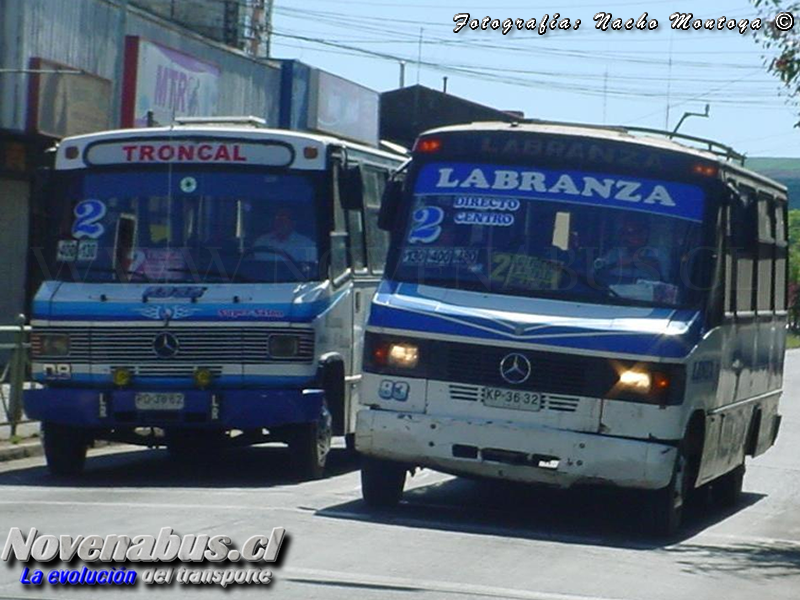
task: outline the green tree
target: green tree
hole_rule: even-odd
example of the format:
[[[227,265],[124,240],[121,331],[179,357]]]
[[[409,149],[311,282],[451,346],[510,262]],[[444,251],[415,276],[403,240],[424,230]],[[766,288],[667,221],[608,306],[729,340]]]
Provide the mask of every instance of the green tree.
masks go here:
[[[789,214],[789,281],[790,323],[795,330],[800,326],[800,210],[791,210]]]
[[[763,23],[761,28],[756,33],[756,37],[769,53],[767,70],[776,75],[786,87],[790,96],[795,97],[800,95],[800,22],[795,24],[793,15],[800,15],[800,2],[780,0],[752,0],[753,4],[759,11]],[[800,126],[800,121],[794,125]]]
[[[789,251],[790,271],[790,282],[796,284],[800,284],[800,210],[793,210],[789,212],[789,231],[790,247]]]

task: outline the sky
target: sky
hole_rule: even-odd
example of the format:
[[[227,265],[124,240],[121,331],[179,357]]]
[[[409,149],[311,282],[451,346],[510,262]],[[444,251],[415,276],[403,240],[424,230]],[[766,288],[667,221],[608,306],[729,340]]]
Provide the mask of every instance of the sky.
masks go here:
[[[778,79],[764,67],[772,57],[749,30],[743,35],[737,30],[673,31],[669,17],[673,12],[692,12],[695,18],[755,19],[760,13],[748,0],[690,2],[667,0],[605,2],[585,0],[571,2],[503,0],[488,2],[439,0],[275,0],[271,57],[297,59],[382,92],[400,87],[400,61],[405,61],[405,85],[418,83],[441,91],[446,76],[448,93],[500,109],[523,110],[526,117],[549,120],[673,129],[686,111],[702,113],[709,103],[709,117],[687,117],[679,132],[721,142],[746,155],[800,157],[800,130],[793,125],[800,120],[800,101],[789,98]],[[468,12],[471,18],[536,19],[537,27],[545,15],[582,21],[578,29],[537,31],[463,29],[454,34],[454,15]],[[639,19],[646,11],[648,20],[657,19],[658,27],[652,30],[602,31],[595,28],[594,14],[603,11],[615,17]],[[794,29],[800,33],[800,13]]]

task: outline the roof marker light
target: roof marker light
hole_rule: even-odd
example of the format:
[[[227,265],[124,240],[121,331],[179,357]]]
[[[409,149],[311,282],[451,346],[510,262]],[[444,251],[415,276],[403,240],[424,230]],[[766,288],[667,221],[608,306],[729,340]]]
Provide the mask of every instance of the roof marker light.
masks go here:
[[[414,151],[422,153],[432,153],[436,152],[440,150],[442,146],[442,141],[438,138],[425,138],[423,139],[418,139],[414,147]]]
[[[694,173],[698,174],[703,176],[712,177],[716,176],[718,172],[717,166],[712,164],[698,163],[694,164],[692,169]]]
[[[304,158],[309,159],[313,159],[317,158],[318,154],[318,148],[311,146],[306,146],[303,150],[303,154]]]
[[[79,149],[75,146],[67,146],[65,150],[65,157],[68,159],[74,159],[78,158],[79,154]]]

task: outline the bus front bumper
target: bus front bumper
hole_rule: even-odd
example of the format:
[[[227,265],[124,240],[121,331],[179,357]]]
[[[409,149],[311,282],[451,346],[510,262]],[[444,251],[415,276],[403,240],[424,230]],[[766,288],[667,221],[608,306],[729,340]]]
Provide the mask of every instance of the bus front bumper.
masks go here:
[[[256,429],[317,421],[324,399],[324,391],[317,389],[226,389],[215,391],[187,390],[169,390],[183,394],[183,407],[175,410],[141,410],[137,405],[137,395],[148,390],[110,390],[59,388],[47,388],[26,391],[24,397],[25,413],[32,419],[89,428],[130,428],[142,426],[201,429]]]
[[[458,475],[468,475],[544,484],[564,488],[579,484],[610,485],[629,488],[658,489],[667,486],[670,482],[677,454],[676,447],[669,444],[583,433],[498,421],[469,420],[435,416],[366,409],[358,413],[356,432],[356,448],[367,456],[430,468]]]

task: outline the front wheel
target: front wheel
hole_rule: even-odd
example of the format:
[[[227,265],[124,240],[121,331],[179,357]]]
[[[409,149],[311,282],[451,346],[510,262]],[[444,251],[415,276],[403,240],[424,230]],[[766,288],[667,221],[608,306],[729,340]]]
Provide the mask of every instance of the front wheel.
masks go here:
[[[43,446],[48,468],[52,475],[77,475],[83,471],[88,447],[91,440],[85,430],[77,428],[45,421],[42,425]]]
[[[691,469],[691,464],[683,449],[679,449],[678,455],[676,459],[670,484],[664,488],[650,492],[648,516],[650,520],[648,528],[652,534],[658,537],[668,537],[674,535],[680,528],[683,516],[685,504],[692,486]]]
[[[328,456],[330,452],[332,435],[332,418],[326,403],[323,404],[317,421],[299,426],[293,433],[288,443],[295,469],[302,479],[321,479],[324,475]]]
[[[389,461],[366,457],[362,461],[361,476],[362,495],[366,504],[373,508],[389,508],[397,505],[402,497],[406,474],[406,469],[404,465]]]

